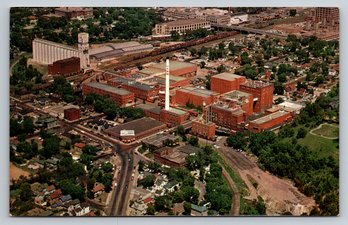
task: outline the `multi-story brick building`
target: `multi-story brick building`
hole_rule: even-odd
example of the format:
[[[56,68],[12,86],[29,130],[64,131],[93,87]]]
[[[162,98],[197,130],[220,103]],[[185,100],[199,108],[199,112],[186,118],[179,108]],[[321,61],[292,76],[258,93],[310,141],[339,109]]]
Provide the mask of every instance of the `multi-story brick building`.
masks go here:
[[[153,102],[156,97],[158,96],[159,88],[159,87],[154,86],[142,83],[132,80],[125,78],[118,77],[110,80],[107,83],[114,87],[120,87],[133,93],[134,93],[135,97],[147,101]]]
[[[152,118],[156,119],[156,120],[160,121],[160,117],[161,107],[159,106],[155,106],[148,104],[142,104],[135,106],[138,108],[140,108],[144,110],[146,116]]]
[[[180,125],[184,123],[189,117],[189,113],[175,108],[170,108],[170,110],[168,110],[162,109],[160,113],[160,121],[167,124],[168,127],[172,127]]]
[[[184,106],[187,104],[193,104],[194,106],[198,106],[205,107],[206,105],[210,105],[216,101],[218,97],[219,93],[212,91],[204,89],[202,89],[194,87],[187,87],[179,89],[176,90],[175,99],[177,104]]]
[[[325,26],[334,26],[338,24],[339,24],[339,8],[335,7],[317,7],[311,11],[311,19],[315,22],[317,23],[320,22]]]
[[[57,75],[66,75],[70,74],[77,73],[80,71],[80,58],[76,57],[72,57],[70,58],[64,59],[53,62],[53,64],[49,64],[48,67],[48,74]]]
[[[185,20],[180,20],[167,22],[155,25],[154,34],[159,35],[169,35],[173,32],[175,31],[179,33],[179,34],[183,34],[187,31],[194,30],[196,30],[200,28],[210,29],[210,22],[202,20],[192,19],[189,19]]]
[[[72,121],[80,119],[81,115],[80,115],[81,113],[79,108],[75,108],[74,107],[70,108],[64,109],[64,118],[70,121]]]
[[[215,123],[210,122],[206,123],[202,121],[192,121],[192,127],[191,132],[192,134],[206,139],[213,140],[215,139],[215,135],[216,127]]]
[[[230,92],[225,94],[220,97],[220,100],[228,104],[233,108],[234,106],[238,105],[240,106],[242,110],[244,110],[247,114],[249,117],[252,113],[253,115],[253,95],[248,93],[237,90]]]
[[[259,112],[263,112],[267,109],[271,107],[272,107],[273,101],[273,96],[274,88],[273,84],[268,83],[260,81],[250,81],[248,82],[240,85],[240,91],[242,91],[253,95],[254,98],[254,102],[253,111],[259,113]]]
[[[59,7],[54,9],[56,15],[67,17],[65,18],[70,19],[78,17],[90,18],[93,17],[93,8],[81,7]]]
[[[133,93],[121,88],[118,88],[104,84],[96,82],[92,82],[83,85],[82,90],[83,95],[88,95],[86,94],[93,93],[98,94],[109,97],[117,104],[120,106],[126,106],[134,103],[134,93]]]
[[[246,79],[244,76],[240,76],[232,73],[225,72],[212,76],[211,79],[211,90],[217,92],[221,94],[223,93],[230,92],[235,90],[239,90],[240,85],[246,81]]]
[[[292,117],[290,112],[282,111],[278,111],[273,113],[272,113],[254,120],[250,121],[248,127],[249,130],[255,133],[274,128],[278,127],[282,125],[287,122],[291,122]]]
[[[245,120],[246,116],[246,113],[239,107],[230,108],[228,105],[220,104],[216,104],[211,106],[211,114],[212,116],[211,121],[217,125],[218,126],[229,129],[232,131],[237,131],[243,129],[244,129]],[[205,115],[205,113],[202,114]]]

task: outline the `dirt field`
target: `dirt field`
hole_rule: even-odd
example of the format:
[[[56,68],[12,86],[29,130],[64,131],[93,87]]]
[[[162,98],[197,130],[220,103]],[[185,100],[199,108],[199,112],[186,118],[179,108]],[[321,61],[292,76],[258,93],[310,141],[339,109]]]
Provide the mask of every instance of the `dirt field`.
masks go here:
[[[220,141],[219,146],[220,146],[219,151],[224,157],[229,165],[238,173],[245,183],[249,191],[249,196],[244,197],[247,199],[256,199],[258,195],[262,197],[266,204],[267,212],[266,210],[267,215],[275,215],[289,212],[293,215],[297,216],[305,213],[309,213],[315,204],[315,201],[311,198],[304,195],[289,181],[280,178],[260,169],[253,159],[244,154],[222,146],[224,141]]]
[[[29,176],[29,172],[25,171],[11,163],[10,164],[10,180],[18,180],[21,175],[26,176],[24,177],[28,177]]]

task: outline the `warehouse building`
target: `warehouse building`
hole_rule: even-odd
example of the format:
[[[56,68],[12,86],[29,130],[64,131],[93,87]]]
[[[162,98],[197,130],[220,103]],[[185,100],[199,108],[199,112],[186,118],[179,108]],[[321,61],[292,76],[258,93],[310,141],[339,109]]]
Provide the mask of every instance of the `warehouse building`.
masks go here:
[[[167,22],[155,25],[154,34],[157,35],[169,35],[174,31],[180,34],[184,34],[186,31],[191,30],[196,30],[200,28],[210,29],[211,27],[210,22],[202,20],[194,19],[188,19],[186,20],[180,20]]]
[[[177,105],[178,104],[184,106],[188,104],[192,104],[197,107],[198,106],[205,107],[206,105],[210,105],[214,103],[218,98],[219,93],[212,91],[195,87],[186,87],[176,90],[176,93],[175,97]]]
[[[113,87],[108,85],[96,82],[92,82],[83,85],[82,90],[83,95],[88,95],[86,94],[92,93],[99,94],[104,96],[109,97],[118,105],[122,107],[130,105],[134,103],[134,93],[128,91],[124,89],[120,88]]]
[[[150,44],[140,44],[139,42],[131,41],[132,42],[116,43],[111,43],[99,46],[100,47],[92,48],[90,50],[90,56],[92,60],[97,61],[103,61],[117,57],[128,54],[135,53],[143,51],[149,51],[153,50],[153,46]]]
[[[169,69],[170,76],[171,76],[192,77],[196,75],[197,71],[197,65],[191,63],[171,60],[170,63],[170,71]],[[165,74],[166,68],[165,62],[161,63],[152,65],[147,68],[140,71],[138,72],[149,76],[156,75],[161,75]]]
[[[260,81],[250,81],[248,82],[240,85],[240,91],[242,91],[253,95],[254,99],[253,111],[257,113],[263,112],[267,109],[272,107],[273,101],[273,96],[274,88],[273,84],[268,83]]]
[[[118,139],[126,143],[129,143],[146,137],[156,133],[166,128],[165,124],[159,121],[152,118],[145,117],[140,119],[134,120],[130,122],[105,130],[105,133],[111,137]]]
[[[247,79],[243,76],[241,76],[231,73],[225,72],[212,76],[211,79],[211,90],[217,92],[221,94],[228,92],[234,91],[235,90],[239,90],[241,84],[243,84],[246,80]]]
[[[64,59],[53,62],[53,64],[49,64],[48,67],[48,74],[55,75],[67,75],[76,73],[80,72],[80,59],[77,57],[72,57],[70,58]]]
[[[286,123],[291,121],[292,117],[290,112],[282,111],[282,110],[267,115],[257,119],[250,121],[248,127],[249,130],[255,133],[260,132],[278,127]]]
[[[114,87],[122,88],[131,92],[134,93],[135,97],[147,101],[152,102],[157,98],[159,90],[159,87],[154,86],[139,82],[129,79],[121,77],[117,77],[108,81],[108,85],[109,84]]]

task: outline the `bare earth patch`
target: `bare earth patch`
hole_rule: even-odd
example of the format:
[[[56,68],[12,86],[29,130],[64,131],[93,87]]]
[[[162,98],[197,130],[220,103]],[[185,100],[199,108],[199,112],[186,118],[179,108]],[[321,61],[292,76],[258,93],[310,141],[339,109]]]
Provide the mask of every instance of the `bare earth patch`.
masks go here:
[[[21,175],[27,177],[31,174],[30,173],[18,167],[11,163],[10,164],[10,180],[18,180]]]
[[[289,181],[278,177],[260,169],[256,163],[254,158],[250,157],[243,153],[237,152],[221,145],[220,151],[224,156],[230,166],[238,173],[245,183],[250,194],[244,198],[252,200],[257,198],[257,196],[261,196],[265,202],[267,210],[266,211],[267,215],[277,215],[289,212],[293,215],[298,216],[304,213],[309,214],[315,205],[315,201],[313,198],[306,196],[302,193]]]

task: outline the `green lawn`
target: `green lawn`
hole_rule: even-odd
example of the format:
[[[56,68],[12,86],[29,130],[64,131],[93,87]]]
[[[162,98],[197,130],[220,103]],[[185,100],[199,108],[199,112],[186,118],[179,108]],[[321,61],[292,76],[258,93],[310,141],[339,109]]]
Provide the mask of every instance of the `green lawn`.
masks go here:
[[[326,139],[326,138],[314,135],[308,132],[305,138],[298,141],[301,144],[309,147],[312,151],[317,152],[318,156],[321,157],[326,157],[331,155],[332,156],[337,160],[339,159],[339,155],[338,140],[334,140]]]
[[[314,134],[321,135],[325,137],[332,138],[336,138],[338,137],[338,133],[339,129],[338,126],[329,124],[323,124],[320,129],[315,129],[312,131]]]

